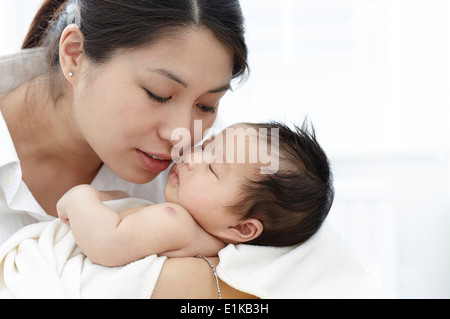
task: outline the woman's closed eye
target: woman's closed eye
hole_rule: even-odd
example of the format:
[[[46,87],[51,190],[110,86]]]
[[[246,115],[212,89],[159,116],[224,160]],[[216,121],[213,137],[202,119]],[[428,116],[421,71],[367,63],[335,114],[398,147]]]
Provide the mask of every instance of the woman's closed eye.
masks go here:
[[[154,101],[161,104],[164,104],[168,102],[172,99],[172,96],[168,97],[162,97],[157,95],[146,89],[145,90],[146,92],[149,97]],[[205,113],[217,114],[217,106],[209,106],[201,104],[198,104],[196,105],[199,110]]]
[[[217,111],[217,106],[208,106],[201,104],[197,104],[197,106],[202,112],[215,114]]]
[[[146,89],[145,90],[146,92],[149,97],[156,102],[162,104],[166,103],[172,99],[172,96],[168,97],[162,97],[155,94]]]

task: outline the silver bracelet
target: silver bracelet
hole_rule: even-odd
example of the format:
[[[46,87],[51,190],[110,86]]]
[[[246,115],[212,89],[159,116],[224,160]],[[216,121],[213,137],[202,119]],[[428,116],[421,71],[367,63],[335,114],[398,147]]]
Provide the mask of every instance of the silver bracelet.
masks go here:
[[[221,291],[220,288],[219,283],[219,279],[215,268],[211,261],[206,257],[204,256],[199,255],[195,257],[198,258],[202,258],[207,261],[213,271],[214,277],[215,275],[216,284],[218,292],[218,298],[221,299],[222,299]]]

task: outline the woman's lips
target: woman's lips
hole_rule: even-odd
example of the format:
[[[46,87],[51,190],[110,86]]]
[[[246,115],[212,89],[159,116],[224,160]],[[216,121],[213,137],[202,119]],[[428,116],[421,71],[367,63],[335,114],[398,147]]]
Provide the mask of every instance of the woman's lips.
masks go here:
[[[138,161],[143,168],[148,171],[156,173],[160,173],[164,171],[172,164],[172,160],[171,159],[169,160],[165,159],[164,160],[165,156],[159,155],[150,155],[138,149],[136,152]]]

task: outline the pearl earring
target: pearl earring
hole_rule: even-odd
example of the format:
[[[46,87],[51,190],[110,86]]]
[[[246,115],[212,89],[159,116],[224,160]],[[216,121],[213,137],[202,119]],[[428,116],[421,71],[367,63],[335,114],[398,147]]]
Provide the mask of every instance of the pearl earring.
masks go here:
[[[74,73],[73,75],[73,72],[69,72],[68,75],[69,77],[73,77]]]

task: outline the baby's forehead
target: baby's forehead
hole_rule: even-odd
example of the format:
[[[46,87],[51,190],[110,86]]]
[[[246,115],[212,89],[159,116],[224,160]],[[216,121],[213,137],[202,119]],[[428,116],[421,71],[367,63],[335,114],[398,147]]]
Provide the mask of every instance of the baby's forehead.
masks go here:
[[[210,147],[214,147],[216,155],[228,156],[229,158],[238,156],[241,159],[244,154],[249,155],[252,151],[257,153],[258,144],[258,133],[256,129],[244,124],[237,124],[228,127],[221,132],[211,137],[205,144],[211,144]]]
[[[213,154],[215,158],[214,160],[216,163],[237,164],[266,164],[269,162],[267,158],[274,154],[270,139],[268,139],[267,132],[260,134],[258,127],[247,124],[236,124],[227,128],[218,134],[211,138],[211,140],[205,144],[206,153]]]
[[[230,128],[247,128],[251,126],[250,124],[246,123],[237,123],[233,124],[227,127]]]
[[[214,136],[220,136],[226,139],[226,138],[230,139],[231,138],[240,138],[238,137],[244,138],[244,137],[249,139],[249,141],[254,141],[253,137],[254,138],[257,138],[259,134],[258,133],[258,129],[255,127],[248,124],[242,123],[238,124],[235,124],[228,127],[224,129],[224,130]]]
[[[222,131],[222,132],[226,132],[227,130],[234,129],[242,129],[246,130],[252,128],[254,128],[255,127],[247,123],[237,123],[232,125],[231,125]]]

